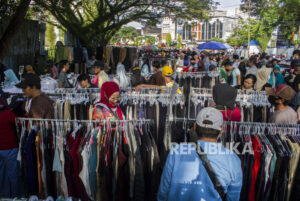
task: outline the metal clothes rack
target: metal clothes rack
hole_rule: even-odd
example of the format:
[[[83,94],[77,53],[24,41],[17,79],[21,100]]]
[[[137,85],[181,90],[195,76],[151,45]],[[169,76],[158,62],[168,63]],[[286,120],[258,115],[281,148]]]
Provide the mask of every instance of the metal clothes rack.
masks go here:
[[[148,93],[149,95],[149,91],[151,93],[156,93],[163,94],[167,93],[167,94],[171,93],[172,89],[171,87],[163,86],[159,86],[155,87],[149,87],[141,88],[140,91],[137,91],[136,92],[135,87],[128,87],[126,90],[127,93],[131,93],[132,92],[137,94],[141,94]],[[183,91],[183,87],[179,87],[180,90]]]
[[[242,122],[228,121],[224,121],[223,124],[228,125],[236,124],[237,125],[257,126],[270,127],[274,127],[291,128],[299,128],[300,130],[300,124],[281,124],[271,123],[253,122]],[[188,121],[195,122],[198,120],[194,118],[174,118],[170,120],[173,121]]]
[[[211,71],[209,72],[175,72],[174,75],[175,76],[179,78],[188,78],[186,77],[195,78],[201,78],[205,76],[214,77],[218,77],[220,76],[220,72],[218,71]]]
[[[58,94],[62,93],[64,94],[71,93],[100,93],[100,88],[79,88],[81,89],[77,88],[79,89],[75,88],[58,88],[60,89],[56,89],[55,92],[56,93],[60,93]]]
[[[253,105],[264,106],[269,106],[271,105],[268,100],[268,96],[265,92],[249,91],[238,90],[237,99],[236,97],[236,102],[238,102],[242,105],[253,104]],[[193,88],[191,91],[191,101],[195,102],[195,103],[199,101],[199,98],[209,99],[212,99],[213,97],[212,93],[212,89],[198,88]]]
[[[147,93],[142,94],[140,93],[122,93],[121,98],[121,103],[125,104],[129,101],[131,101],[135,103],[136,104],[140,103],[144,103],[148,102],[153,104],[156,102],[160,102],[167,105],[170,105],[171,101],[170,101],[172,96],[171,95],[170,93],[165,94]],[[178,94],[178,93],[174,95],[174,98],[172,102],[173,104],[177,104],[179,103],[184,104],[184,98],[183,94]]]
[[[16,121],[17,123],[23,121],[31,121],[48,122],[59,122],[76,123],[94,123],[109,122],[124,123],[129,122],[129,123],[131,122],[136,123],[134,122],[143,123],[150,123],[154,121],[151,119],[141,119],[123,120],[74,120],[56,119],[46,119],[28,118],[16,118]]]
[[[292,134],[299,136],[300,136],[300,124],[280,124],[272,123],[252,122],[239,122],[229,121],[225,121],[223,122],[224,126],[239,127],[243,126],[246,127],[255,127],[264,129],[267,128],[276,133],[280,133],[281,134],[285,132],[289,132],[287,133]],[[194,118],[172,118],[174,119],[169,119],[170,122],[183,122],[190,123],[192,122],[194,123],[198,120]]]

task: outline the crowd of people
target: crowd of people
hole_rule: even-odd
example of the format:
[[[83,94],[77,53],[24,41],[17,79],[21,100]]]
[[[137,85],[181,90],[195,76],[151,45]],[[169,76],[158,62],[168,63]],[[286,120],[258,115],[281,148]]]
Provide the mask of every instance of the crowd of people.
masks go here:
[[[125,116],[119,105],[121,90],[131,87],[138,91],[147,88],[171,87],[175,84],[174,74],[182,72],[193,72],[191,73],[220,71],[219,83],[213,87],[213,97],[214,103],[209,107],[203,109],[199,112],[195,125],[195,132],[201,148],[206,144],[218,143],[223,131],[223,121],[241,121],[241,111],[235,100],[237,96],[237,90],[248,91],[248,90],[265,91],[269,96],[269,102],[273,105],[275,110],[271,115],[270,123],[285,124],[297,124],[300,119],[300,97],[299,93],[300,87],[300,50],[295,50],[289,68],[282,69],[280,60],[272,58],[264,53],[251,56],[248,60],[235,54],[229,55],[222,53],[201,53],[190,51],[182,51],[162,52],[158,54],[140,52],[140,56],[145,60],[153,57],[161,59],[151,63],[151,77],[142,76],[143,66],[139,66],[138,59],[130,69],[130,76],[128,76],[123,65],[117,65],[117,76],[109,77],[109,66],[102,61],[97,61],[93,56],[88,63],[88,73],[79,75],[74,86],[70,83],[67,74],[70,68],[68,61],[61,61],[58,70],[53,70],[52,76],[57,78],[60,88],[101,88],[100,102],[95,102],[91,120],[126,120]],[[26,73],[16,87],[22,89],[24,95],[29,100],[25,102],[22,98],[13,105],[8,105],[6,101],[7,97],[1,90],[0,97],[0,196],[10,197],[21,196],[23,192],[20,186],[19,163],[17,159],[19,142],[15,132],[15,119],[19,116],[25,116],[30,118],[53,119],[54,115],[53,101],[41,91],[41,80],[31,66],[26,66]],[[195,166],[202,166],[196,150],[187,155],[175,154],[169,154],[165,165],[157,198],[159,200],[200,200],[201,196],[205,200],[220,200],[219,191],[215,189],[215,185],[209,181],[210,176],[201,172],[195,172]],[[239,158],[234,153],[227,157],[213,156],[207,153],[207,157],[210,162],[213,170],[218,170],[216,175],[225,190],[227,200],[238,200],[242,185],[242,172]],[[197,183],[185,183],[185,180],[192,176],[195,180],[206,184],[200,191]],[[173,66],[168,64],[167,58],[172,58],[176,61]],[[200,170],[205,172],[206,168],[204,165]],[[184,170],[180,164],[184,164]],[[191,159],[195,162],[190,163]],[[186,192],[182,193],[185,188]]]

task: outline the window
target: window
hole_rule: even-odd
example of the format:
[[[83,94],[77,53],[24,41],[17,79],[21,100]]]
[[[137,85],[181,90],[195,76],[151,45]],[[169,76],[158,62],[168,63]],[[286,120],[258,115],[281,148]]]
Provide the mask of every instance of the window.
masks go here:
[[[204,40],[205,38],[205,23],[203,23],[202,26],[202,35],[201,39]]]
[[[212,26],[212,37],[216,37],[216,22],[214,22]]]
[[[220,22],[220,27],[219,38],[222,38],[223,36],[223,23]]]
[[[208,25],[208,39],[207,37],[208,40],[211,39],[211,33],[212,35],[211,29],[212,31],[212,26],[209,22]]]

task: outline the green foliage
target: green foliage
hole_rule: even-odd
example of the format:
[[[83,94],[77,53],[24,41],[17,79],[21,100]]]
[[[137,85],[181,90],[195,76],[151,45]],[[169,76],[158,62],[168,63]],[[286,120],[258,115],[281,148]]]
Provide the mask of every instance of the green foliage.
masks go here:
[[[145,37],[145,41],[147,45],[154,45],[156,41],[155,37],[151,36],[145,36],[144,39]]]
[[[233,37],[228,37],[230,38],[227,38],[226,42],[231,46],[233,47],[240,46],[239,40],[238,39]]]
[[[241,46],[245,43],[248,43],[248,25],[246,21],[242,20],[240,20],[238,24],[234,29],[233,33],[229,39],[227,39],[227,43],[232,46]],[[251,20],[250,23],[250,40],[256,40],[257,38],[257,33],[256,35],[259,25],[259,21],[257,20]]]
[[[171,35],[169,32],[166,36],[166,44],[169,48],[171,45],[172,40]]]
[[[79,39],[83,45],[88,46],[106,45],[119,30],[125,25],[133,21],[137,21],[146,24],[157,24],[163,15],[167,15],[171,12],[177,16],[183,16],[201,19],[205,17],[213,5],[214,5],[213,0],[177,0],[173,1],[151,0],[113,0],[115,1],[107,0],[35,0],[36,4],[50,12],[55,19],[67,30]]]
[[[300,39],[295,39],[297,40],[293,40],[293,43],[292,41],[293,45],[300,45]]]
[[[111,42],[114,43],[121,42],[119,43],[123,42],[126,46],[129,42],[130,41],[135,41],[136,37],[137,39],[138,33],[135,28],[131,27],[124,27],[120,29],[112,38]]]
[[[121,37],[121,41],[127,45],[129,41],[134,41],[135,39],[138,35],[138,33],[135,28],[131,27],[123,27],[119,32],[119,33]]]
[[[216,37],[211,38],[211,41],[214,41],[224,43],[224,40],[221,39]]]
[[[7,18],[12,16],[15,12],[20,1],[18,0],[19,1],[13,0],[0,0],[0,23],[4,18],[4,20],[7,19]]]
[[[251,15],[260,20],[260,26],[258,30],[258,40],[261,44],[263,50],[265,49],[273,31],[274,31],[276,27],[280,27],[281,34],[283,34],[287,39],[291,40],[294,32],[299,28],[300,24],[300,1],[298,0],[251,0]],[[242,0],[242,4],[243,3],[241,7],[244,11],[248,11],[248,0]]]
[[[48,47],[53,48],[55,45],[57,36],[56,35],[55,30],[53,25],[49,24],[47,24],[46,27],[45,39],[46,47]]]
[[[136,47],[139,47],[142,43],[144,39],[145,38],[141,36],[137,36],[139,37],[136,37],[134,43]]]
[[[65,31],[61,29],[59,29],[59,41],[61,41],[64,45],[65,43],[64,38],[65,34]]]
[[[48,49],[48,60],[53,60],[54,62],[55,56],[55,49],[54,48],[50,49],[52,48]]]
[[[178,34],[177,41],[176,49],[177,48],[182,48],[182,41],[181,34]]]
[[[178,2],[182,4],[183,5],[177,4],[180,6],[176,6],[170,10],[176,15],[177,18],[195,19],[201,20],[210,18],[209,17],[209,13],[212,7],[219,5],[219,3],[211,0],[184,0],[176,1],[176,0],[173,2]]]

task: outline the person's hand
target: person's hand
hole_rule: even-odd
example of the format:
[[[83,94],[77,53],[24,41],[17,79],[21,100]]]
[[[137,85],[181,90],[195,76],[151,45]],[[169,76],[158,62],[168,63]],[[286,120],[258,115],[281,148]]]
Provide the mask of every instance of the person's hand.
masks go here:
[[[140,91],[144,86],[145,85],[142,84],[138,85],[135,89],[136,91]]]

